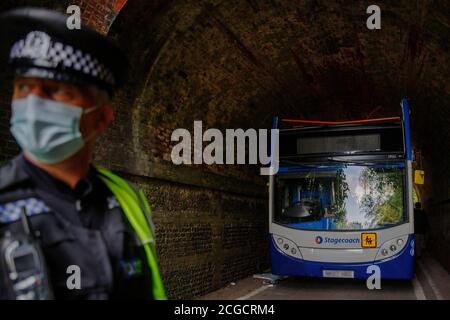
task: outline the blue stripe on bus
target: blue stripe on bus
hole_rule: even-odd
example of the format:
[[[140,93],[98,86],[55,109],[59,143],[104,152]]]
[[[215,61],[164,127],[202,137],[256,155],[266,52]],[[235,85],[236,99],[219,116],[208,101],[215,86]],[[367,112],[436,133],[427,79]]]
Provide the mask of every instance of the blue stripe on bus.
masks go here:
[[[286,255],[278,250],[272,236],[270,234],[270,247],[272,263],[272,273],[277,275],[298,276],[323,277],[323,270],[349,270],[354,271],[354,277],[360,279],[366,279],[371,275],[367,273],[367,267],[374,264],[380,267],[381,275],[381,279],[412,279],[414,275],[414,249],[412,249],[411,241],[413,241],[414,236],[410,235],[408,239],[407,244],[403,250],[397,255],[392,258],[388,259],[371,262],[357,263],[342,263],[318,262],[303,260]]]
[[[278,127],[278,117],[273,117],[272,120],[272,129],[277,129]]]
[[[410,134],[410,110],[409,103],[407,98],[404,98],[401,103],[403,118],[404,129],[406,154],[407,160],[412,160],[412,152]]]

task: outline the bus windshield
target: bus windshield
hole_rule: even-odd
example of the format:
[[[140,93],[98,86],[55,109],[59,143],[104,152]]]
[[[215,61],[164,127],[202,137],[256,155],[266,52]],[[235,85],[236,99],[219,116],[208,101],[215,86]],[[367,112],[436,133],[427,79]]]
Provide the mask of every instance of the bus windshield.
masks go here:
[[[407,218],[404,208],[405,178],[404,163],[390,164],[334,164],[310,165],[303,165],[299,167],[286,167],[290,170],[281,170],[276,178],[275,195],[275,207],[274,222],[294,228],[306,230],[371,230],[389,227],[406,222]]]

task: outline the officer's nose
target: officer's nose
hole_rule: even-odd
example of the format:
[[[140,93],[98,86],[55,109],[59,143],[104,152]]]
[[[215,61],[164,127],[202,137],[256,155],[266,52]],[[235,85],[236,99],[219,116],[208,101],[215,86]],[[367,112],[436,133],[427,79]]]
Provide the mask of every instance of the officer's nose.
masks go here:
[[[51,97],[51,96],[48,89],[47,91],[44,84],[36,84],[30,87],[27,95],[31,94],[41,97],[39,98],[50,99]]]

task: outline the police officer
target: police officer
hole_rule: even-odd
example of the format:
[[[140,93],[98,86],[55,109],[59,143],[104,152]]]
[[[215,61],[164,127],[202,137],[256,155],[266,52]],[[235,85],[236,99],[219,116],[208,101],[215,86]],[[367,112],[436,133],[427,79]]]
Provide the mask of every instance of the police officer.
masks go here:
[[[125,77],[126,61],[121,51],[106,38],[85,26],[78,30],[69,30],[66,25],[67,16],[50,10],[35,8],[19,8],[0,14],[1,46],[7,49],[9,63],[14,73],[11,125],[10,130],[23,152],[0,169],[0,239],[13,239],[0,249],[0,298],[15,299],[14,290],[22,290],[25,283],[12,285],[13,290],[6,290],[10,282],[27,270],[23,248],[20,252],[20,240],[26,231],[39,245],[52,295],[55,299],[108,299],[121,298],[166,299],[156,260],[154,239],[149,206],[142,192],[136,191],[133,186],[107,169],[94,166],[91,162],[96,140],[112,121],[113,115],[110,99]],[[23,217],[28,223],[28,231],[24,228]]]

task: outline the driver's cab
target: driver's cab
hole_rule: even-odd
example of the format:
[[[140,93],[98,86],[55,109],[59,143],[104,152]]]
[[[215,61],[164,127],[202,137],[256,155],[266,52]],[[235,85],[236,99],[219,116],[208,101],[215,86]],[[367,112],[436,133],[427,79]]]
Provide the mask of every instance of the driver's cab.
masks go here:
[[[336,185],[336,172],[328,173],[324,171],[312,171],[308,172],[286,173],[278,174],[276,186],[276,199],[280,214],[276,219],[281,223],[295,228],[321,230],[331,228],[338,208],[336,193],[339,189]]]
[[[297,200],[292,202],[288,208],[282,210],[282,214],[288,217],[300,218],[316,220],[320,215],[321,211],[321,203],[320,199],[314,198],[308,198],[304,199]]]

